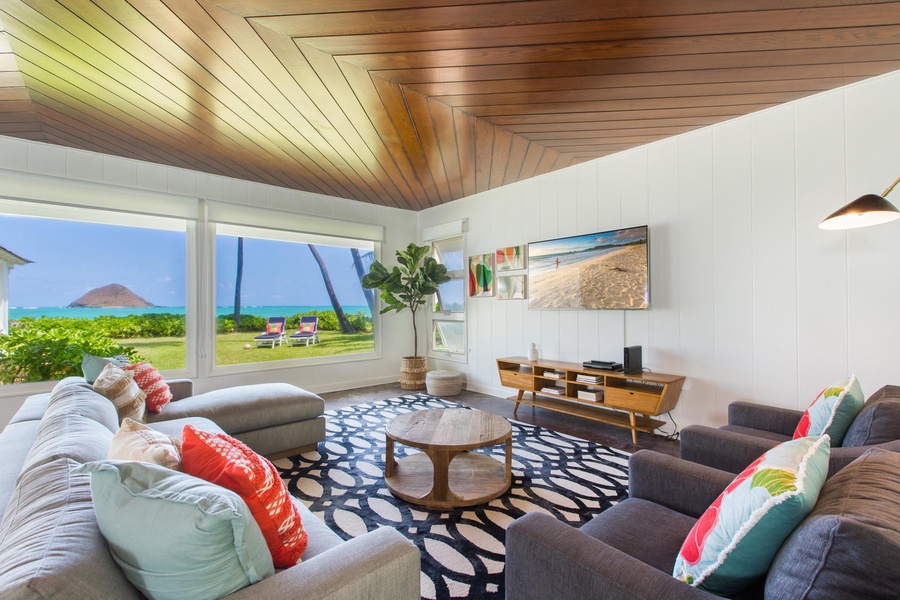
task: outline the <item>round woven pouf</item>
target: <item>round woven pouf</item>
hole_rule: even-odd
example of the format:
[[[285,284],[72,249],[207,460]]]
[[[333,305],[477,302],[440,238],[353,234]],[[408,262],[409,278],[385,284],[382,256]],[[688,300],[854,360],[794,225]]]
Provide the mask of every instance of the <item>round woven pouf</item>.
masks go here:
[[[455,395],[460,393],[462,386],[462,373],[450,370],[437,370],[426,373],[426,389],[429,394],[442,397]]]

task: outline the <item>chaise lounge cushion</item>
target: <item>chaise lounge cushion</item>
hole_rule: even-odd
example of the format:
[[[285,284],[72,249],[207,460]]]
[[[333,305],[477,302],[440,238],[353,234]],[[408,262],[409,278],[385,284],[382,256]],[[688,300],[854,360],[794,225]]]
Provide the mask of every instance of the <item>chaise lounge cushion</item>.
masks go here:
[[[873,448],[833,476],[824,486],[814,509],[782,546],[775,558],[766,581],[767,598],[802,598],[809,600],[839,598],[896,599],[900,584],[900,474],[900,454]]]
[[[161,413],[151,413],[146,416],[146,422],[151,423],[201,414],[210,419],[230,435],[316,418],[324,413],[324,401],[318,396],[289,384],[281,383],[271,383],[259,385],[238,386],[209,392],[169,403]]]

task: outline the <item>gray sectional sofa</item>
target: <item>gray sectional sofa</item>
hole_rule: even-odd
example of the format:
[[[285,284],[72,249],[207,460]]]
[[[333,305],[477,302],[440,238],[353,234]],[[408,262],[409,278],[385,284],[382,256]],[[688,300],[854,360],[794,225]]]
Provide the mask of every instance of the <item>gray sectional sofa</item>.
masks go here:
[[[142,597],[114,561],[96,522],[90,491],[90,475],[74,473],[84,463],[107,458],[110,441],[120,425],[114,405],[79,378],[69,378],[59,383],[51,393],[29,398],[0,436],[0,600],[62,598],[136,600]],[[417,547],[392,528],[383,528],[345,542],[296,500],[310,542],[299,564],[227,596],[236,600],[255,598],[304,599],[377,599],[417,600],[420,596],[420,557]],[[292,386],[277,385],[248,388],[236,388],[180,399],[165,407],[150,425],[171,435],[179,435],[186,422],[204,430],[229,432],[262,454],[280,453],[295,445],[304,446],[321,434],[302,432],[319,431],[324,438],[321,398]],[[190,394],[189,383],[177,382],[171,387],[179,397]],[[288,406],[300,397],[310,400],[304,408]]]

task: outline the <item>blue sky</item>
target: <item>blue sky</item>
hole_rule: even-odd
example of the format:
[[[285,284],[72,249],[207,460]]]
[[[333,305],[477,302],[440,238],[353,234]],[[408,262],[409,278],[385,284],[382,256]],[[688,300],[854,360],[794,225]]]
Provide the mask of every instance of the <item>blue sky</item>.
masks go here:
[[[529,245],[529,258],[535,258],[550,255],[581,251],[598,246],[611,243],[623,244],[646,238],[646,228],[642,227],[626,229],[617,230],[595,234],[589,234],[533,243]]]
[[[34,263],[15,267],[10,274],[10,307],[44,306],[65,306],[91,289],[114,283],[120,284],[152,303],[161,306],[183,306],[185,295],[185,239],[183,233],[118,226],[4,215],[0,215],[0,246]],[[242,303],[247,306],[300,305],[330,305],[319,269],[306,245],[262,240],[245,240]],[[354,268],[349,248],[319,246],[341,303],[347,305],[366,305]],[[233,302],[237,239],[221,237],[217,246],[216,305],[229,305]]]

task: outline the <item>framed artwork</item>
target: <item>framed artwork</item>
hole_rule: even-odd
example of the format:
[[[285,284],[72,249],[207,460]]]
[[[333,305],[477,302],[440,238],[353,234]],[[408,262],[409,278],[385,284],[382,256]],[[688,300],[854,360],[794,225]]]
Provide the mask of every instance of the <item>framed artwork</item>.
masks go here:
[[[493,279],[494,275],[493,258],[493,254],[483,254],[469,257],[469,297],[489,297],[493,295]]]
[[[520,270],[525,268],[525,257],[526,245],[520,245],[503,248],[496,249],[496,269],[498,272],[505,271],[511,271]]]
[[[526,283],[526,275],[522,275],[514,275],[498,276],[497,281],[497,291],[498,299],[502,300],[521,299],[526,299],[525,287]]]

